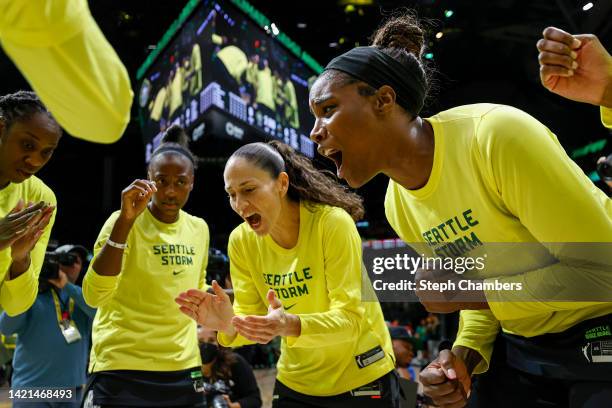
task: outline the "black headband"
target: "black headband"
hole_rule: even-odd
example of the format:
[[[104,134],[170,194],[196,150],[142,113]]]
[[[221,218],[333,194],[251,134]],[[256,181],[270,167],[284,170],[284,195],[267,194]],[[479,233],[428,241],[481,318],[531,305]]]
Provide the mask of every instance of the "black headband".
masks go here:
[[[180,154],[189,159],[194,166],[195,166],[195,162],[193,158],[184,150],[178,147],[176,147],[171,145],[169,146],[162,146],[155,150],[151,157],[151,161],[156,156],[163,153],[168,152],[172,152]]]
[[[413,64],[404,65],[375,46],[357,47],[335,58],[326,66],[325,70],[335,69],[344,72],[368,84],[377,89],[384,85],[390,86],[396,91],[397,103],[414,116],[418,115],[423,107],[427,86],[425,74],[415,57]]]

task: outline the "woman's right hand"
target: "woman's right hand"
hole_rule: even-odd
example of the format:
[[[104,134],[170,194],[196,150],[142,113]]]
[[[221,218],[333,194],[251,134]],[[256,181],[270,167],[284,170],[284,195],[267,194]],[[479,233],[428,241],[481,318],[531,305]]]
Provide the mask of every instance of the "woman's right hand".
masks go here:
[[[15,242],[29,232],[30,228],[40,220],[43,212],[48,206],[46,203],[42,202],[32,205],[31,203],[26,206],[21,198],[17,204],[6,217],[0,218],[0,251],[9,247]]]
[[[197,289],[192,289],[180,294],[175,300],[180,306],[181,312],[195,320],[197,323],[210,329],[223,332],[232,337],[236,332],[231,322],[234,315],[233,307],[229,297],[214,279],[212,283],[213,294]]]
[[[130,221],[134,221],[145,209],[150,199],[157,190],[155,183],[149,180],[137,179],[122,191],[121,216],[124,219]]]

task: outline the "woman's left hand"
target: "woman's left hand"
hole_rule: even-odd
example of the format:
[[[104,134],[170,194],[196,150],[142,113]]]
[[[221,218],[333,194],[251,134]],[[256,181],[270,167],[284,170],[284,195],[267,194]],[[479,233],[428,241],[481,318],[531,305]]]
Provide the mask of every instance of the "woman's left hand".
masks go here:
[[[277,336],[299,336],[300,326],[299,318],[295,315],[286,313],[280,301],[276,296],[274,291],[270,289],[267,294],[267,299],[269,303],[268,314],[264,316],[256,316],[252,315],[246,316],[233,316],[232,323],[238,333],[249,340],[259,343],[264,344],[268,343]]]
[[[14,261],[20,261],[28,257],[28,256],[44,232],[45,228],[49,223],[55,208],[54,206],[45,206],[42,210],[37,220],[23,236],[14,242],[11,246],[11,256]]]

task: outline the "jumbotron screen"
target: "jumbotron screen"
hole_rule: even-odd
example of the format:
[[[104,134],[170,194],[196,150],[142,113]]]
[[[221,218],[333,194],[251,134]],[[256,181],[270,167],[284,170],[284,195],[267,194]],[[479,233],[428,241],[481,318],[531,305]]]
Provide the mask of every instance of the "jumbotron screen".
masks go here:
[[[272,29],[265,30],[229,1],[201,1],[173,37],[147,68],[140,82],[139,102],[141,123],[148,161],[151,153],[160,142],[164,130],[175,122],[185,127],[194,141],[206,137],[225,138],[244,143],[258,140],[275,139],[283,141],[309,157],[314,157],[314,145],[308,138],[313,122],[308,105],[308,91],[316,73],[277,40]]]

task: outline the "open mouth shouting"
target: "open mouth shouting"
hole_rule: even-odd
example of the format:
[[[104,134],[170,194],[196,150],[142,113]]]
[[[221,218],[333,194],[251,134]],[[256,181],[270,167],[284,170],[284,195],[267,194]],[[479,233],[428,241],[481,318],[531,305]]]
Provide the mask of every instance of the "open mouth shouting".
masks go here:
[[[249,216],[244,217],[244,218],[250,226],[252,229],[256,231],[261,225],[261,215],[260,215],[256,213]]]
[[[343,178],[343,170],[342,166],[343,160],[343,155],[341,150],[330,148],[328,149],[322,149],[321,152],[322,155],[330,159],[335,163],[337,170],[337,175],[339,178]]]

